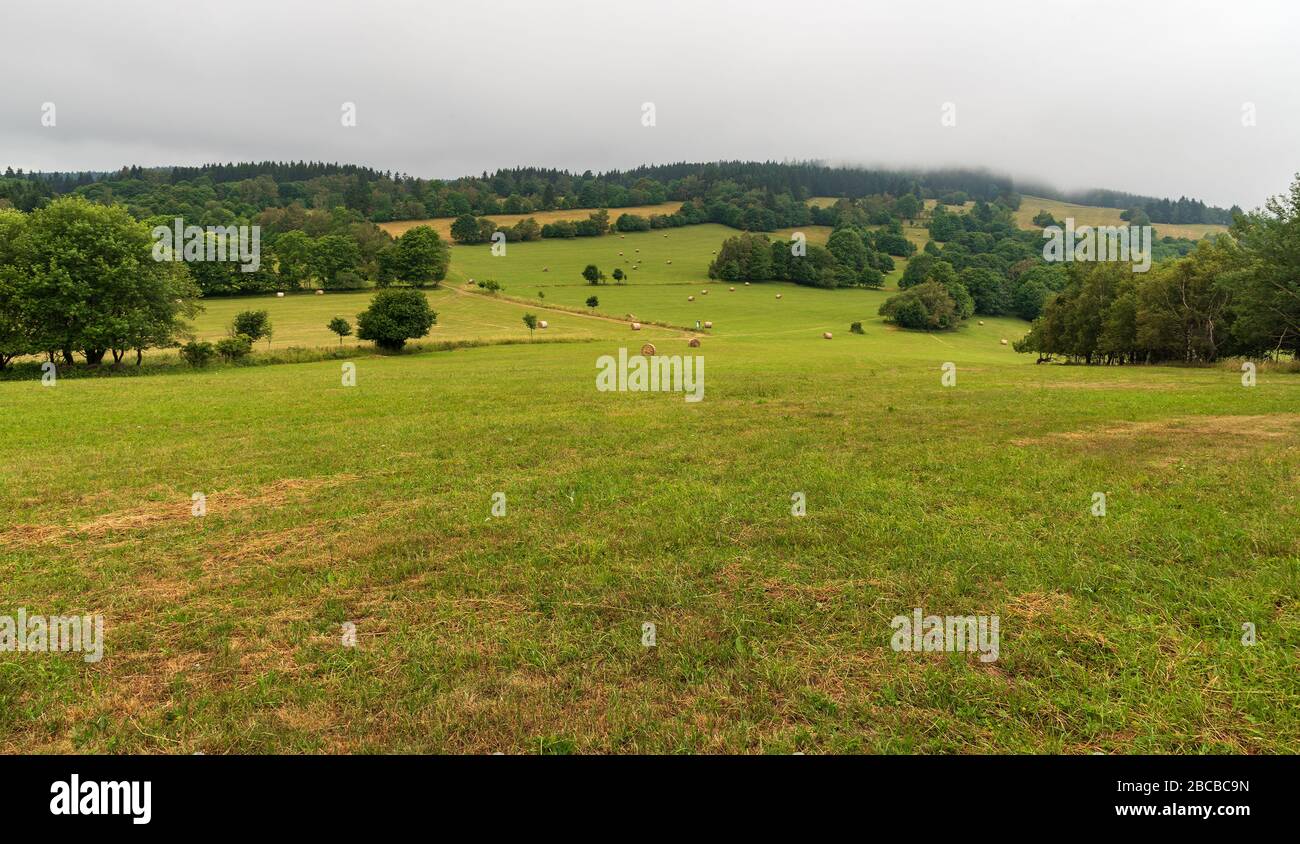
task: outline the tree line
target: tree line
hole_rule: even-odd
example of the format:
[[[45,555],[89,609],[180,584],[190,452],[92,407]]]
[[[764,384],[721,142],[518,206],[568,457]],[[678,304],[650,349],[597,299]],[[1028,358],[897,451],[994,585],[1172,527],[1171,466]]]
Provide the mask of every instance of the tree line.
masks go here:
[[[139,218],[160,214],[198,219],[206,211],[223,210],[238,217],[249,217],[265,209],[297,203],[308,209],[327,210],[342,206],[373,222],[473,215],[518,214],[584,208],[618,208],[658,204],[668,200],[697,203],[713,221],[755,231],[805,223],[788,215],[812,196],[853,197],[914,194],[919,198],[936,199],[959,194],[967,199],[1015,205],[1018,192],[1131,209],[1144,209],[1152,221],[1185,223],[1206,222],[1230,223],[1235,209],[1214,208],[1194,199],[1167,200],[1107,190],[1067,195],[1046,185],[1020,188],[1009,177],[982,170],[955,168],[934,170],[834,167],[814,162],[683,162],[598,173],[527,167],[505,169],[449,180],[416,178],[408,174],[339,163],[268,161],[157,168],[125,167],[110,173],[25,173],[8,169],[0,179],[0,204],[28,211],[71,191],[102,203],[121,202]],[[736,206],[751,218],[738,225],[707,208],[714,201]],[[757,208],[772,213],[778,222],[760,224]]]

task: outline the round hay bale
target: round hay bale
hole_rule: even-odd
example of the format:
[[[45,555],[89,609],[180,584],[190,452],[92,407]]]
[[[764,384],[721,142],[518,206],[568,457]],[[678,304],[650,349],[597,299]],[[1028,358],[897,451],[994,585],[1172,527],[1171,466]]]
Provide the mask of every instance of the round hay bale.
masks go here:
[[[713,323],[710,321],[706,321],[703,323],[703,327],[707,329],[711,329],[713,327]]]
[[[672,260],[668,260],[667,259],[666,264],[670,265],[672,264]]]
[[[703,289],[701,292],[702,295],[707,295],[709,291],[707,289]]]
[[[832,332],[827,331],[823,333],[823,338],[829,340],[833,338]]]
[[[315,295],[324,295],[324,290],[320,289],[319,289],[315,291]]]
[[[750,286],[750,282],[746,281],[745,283],[744,281],[744,286]]]
[[[982,326],[986,323],[982,320],[979,320],[978,323],[978,324]]]
[[[1000,344],[1003,345],[1008,345],[1008,340],[1004,338],[1000,340]]]
[[[641,355],[648,357],[656,355],[656,348],[653,343],[646,342],[641,348]]]
[[[693,348],[698,348],[701,344],[699,338],[691,338],[688,343],[689,346]]]
[[[642,326],[639,322],[632,322],[631,325],[632,330],[637,331],[641,330]]]
[[[778,299],[778,300],[782,298],[782,294],[778,293],[777,295],[776,293],[776,299]]]
[[[276,294],[277,298],[282,298],[286,295],[284,292],[277,292]]]
[[[540,320],[538,323],[538,327],[542,329],[548,328],[548,322],[545,320]]]
[[[689,295],[691,296],[688,296],[688,301],[694,301],[695,297],[693,295]]]
[[[734,292],[736,287],[732,286],[728,288],[730,292]]]
[[[542,272],[549,272],[549,267],[544,267],[542,270]]]

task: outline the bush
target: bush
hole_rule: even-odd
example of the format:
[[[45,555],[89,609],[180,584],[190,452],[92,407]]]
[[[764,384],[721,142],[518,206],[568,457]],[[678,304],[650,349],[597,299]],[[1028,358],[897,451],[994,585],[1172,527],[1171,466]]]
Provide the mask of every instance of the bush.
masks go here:
[[[264,338],[268,339],[274,334],[268,311],[264,310],[239,312],[234,318],[230,327],[230,336],[235,337],[242,335],[254,342]]]
[[[870,266],[867,266],[862,269],[858,275],[858,283],[864,287],[873,288],[881,288],[884,283],[884,275],[880,270]]]
[[[420,291],[412,289],[386,289],[376,294],[368,308],[357,316],[357,335],[359,339],[373,341],[378,347],[387,351],[400,351],[408,340],[425,336],[436,322],[437,314],[429,308],[426,297]]]
[[[232,363],[246,357],[252,352],[253,340],[245,335],[239,335],[223,339],[217,342],[215,348],[216,353],[227,363]]]
[[[855,321],[851,323],[850,329],[851,333],[860,334],[865,334],[862,325],[861,321]]]
[[[347,320],[341,317],[334,317],[327,324],[328,329],[339,336],[339,341],[341,346],[344,337],[352,334],[352,326]]]
[[[191,366],[197,368],[206,367],[211,361],[217,352],[211,342],[190,341],[180,348],[180,356]]]
[[[358,273],[352,270],[342,270],[336,275],[332,281],[325,284],[326,289],[337,290],[355,290],[364,288],[366,285],[366,280]]]
[[[890,298],[881,307],[879,313],[891,322],[905,328],[932,330],[948,330],[956,327],[962,318],[959,312],[958,305],[947,288],[935,282],[927,281]]]

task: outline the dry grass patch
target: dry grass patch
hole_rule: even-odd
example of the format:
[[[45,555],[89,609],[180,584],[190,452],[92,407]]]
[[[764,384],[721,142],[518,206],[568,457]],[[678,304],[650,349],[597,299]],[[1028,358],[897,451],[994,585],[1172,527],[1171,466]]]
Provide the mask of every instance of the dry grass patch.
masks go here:
[[[1292,436],[1300,421],[1300,414],[1274,414],[1268,415],[1218,416],[1199,416],[1174,419],[1123,423],[1102,428],[1054,433],[1039,437],[1014,439],[1012,443],[1019,446],[1038,445],[1056,442],[1073,442],[1093,445],[1151,436],[1174,438],[1193,437],[1199,438],[1246,437],[1274,440]]]

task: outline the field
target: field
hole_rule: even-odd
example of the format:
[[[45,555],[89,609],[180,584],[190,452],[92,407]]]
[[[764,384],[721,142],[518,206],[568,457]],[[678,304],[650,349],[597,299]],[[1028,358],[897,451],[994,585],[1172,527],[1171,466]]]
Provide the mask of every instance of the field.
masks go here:
[[[339,361],[187,371],[149,377],[0,383],[0,604],[46,614],[104,614],[104,660],[89,664],[75,654],[0,654],[0,750],[7,752],[474,752],[481,753],[696,752],[1300,752],[1300,538],[1300,376],[1263,368],[1249,390],[1233,368],[1095,368],[1039,365],[1001,344],[1027,330],[1019,319],[986,319],[946,335],[892,330],[875,315],[887,292],[708,282],[703,269],[728,229],[703,226],[634,235],[510,245],[504,258],[484,247],[455,247],[448,284],[428,294],[440,320],[431,339],[527,340],[524,310],[551,322],[536,342],[390,356],[357,350],[355,388],[341,385]],[[680,393],[599,393],[596,358],[650,341],[666,354],[702,354],[707,366],[704,401],[686,403]],[[367,293],[209,301],[199,332],[217,337],[236,309],[267,307],[277,328],[273,346],[336,344],[324,322],[364,307]],[[1000,616],[1000,656],[892,651],[890,620],[918,606],[927,613]],[[587,286],[578,273],[589,262],[608,272],[633,255],[642,258],[628,285]],[[471,292],[468,278],[499,280],[503,297]],[[206,516],[192,516],[192,493],[206,495]],[[1108,496],[1105,516],[1090,513],[1096,491]],[[806,494],[806,516],[792,515],[793,494]],[[1244,623],[1256,625],[1257,645],[1242,645]],[[956,386],[940,383],[947,362],[956,364]],[[625,315],[659,323],[633,333]],[[655,624],[655,645],[643,646],[644,623]],[[494,493],[505,494],[505,514],[493,516]]]
[[[540,225],[567,220],[584,220],[597,209],[583,209],[540,211],[522,214],[509,214],[487,215],[487,218],[502,226],[508,226],[531,217]],[[421,220],[406,220],[383,223],[378,226],[396,238],[414,226],[427,225],[434,228],[445,239],[450,239],[450,229],[455,218],[432,218]],[[644,216],[655,214],[669,215],[676,212],[681,206],[682,202],[667,202],[659,204],[608,209],[610,221],[614,223],[621,214],[628,213]]]
[[[1021,228],[1030,229],[1036,228],[1032,223],[1032,218],[1042,210],[1046,210],[1062,223],[1069,217],[1073,217],[1076,225],[1107,226],[1128,225],[1119,217],[1123,209],[1080,205],[1061,201],[1025,195],[1015,215],[1018,224]],[[1170,224],[1154,223],[1153,227],[1157,237],[1168,236],[1198,240],[1208,234],[1227,232],[1227,226],[1210,224]]]

